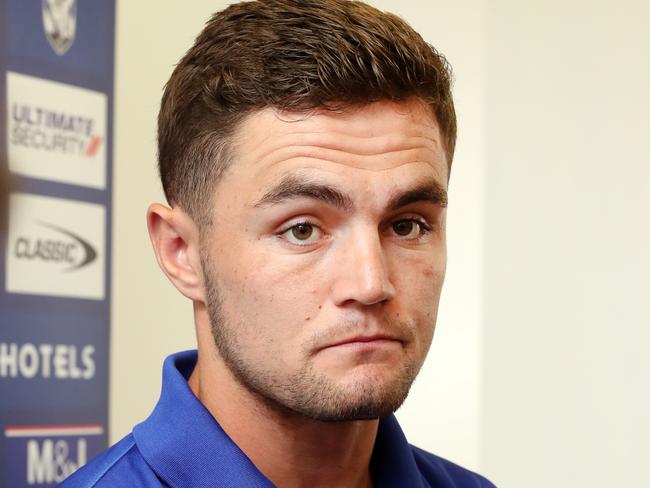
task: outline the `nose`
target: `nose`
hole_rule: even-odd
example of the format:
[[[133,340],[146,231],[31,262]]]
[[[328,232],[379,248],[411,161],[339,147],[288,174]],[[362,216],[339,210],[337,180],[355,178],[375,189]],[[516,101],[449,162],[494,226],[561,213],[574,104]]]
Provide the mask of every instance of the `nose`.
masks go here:
[[[338,306],[347,306],[355,303],[368,306],[387,301],[395,297],[395,289],[390,279],[389,264],[378,233],[374,231],[351,235],[349,241],[341,244],[336,261],[333,265],[335,276],[332,292],[334,302]]]

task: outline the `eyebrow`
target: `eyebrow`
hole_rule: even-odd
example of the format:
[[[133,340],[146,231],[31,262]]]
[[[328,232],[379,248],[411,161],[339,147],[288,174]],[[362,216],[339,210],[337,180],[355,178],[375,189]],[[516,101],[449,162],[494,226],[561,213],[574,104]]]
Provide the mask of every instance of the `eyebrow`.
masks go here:
[[[404,192],[399,193],[392,197],[388,204],[388,209],[392,211],[397,210],[410,204],[423,201],[432,203],[444,208],[448,205],[448,195],[446,189],[434,179],[428,179],[421,182],[411,189]]]
[[[253,205],[257,208],[272,205],[276,205],[292,199],[307,198],[320,201],[350,213],[354,208],[354,202],[348,195],[329,185],[313,181],[294,175],[288,175],[281,179],[279,183],[267,192]],[[424,201],[433,203],[441,207],[446,207],[448,202],[447,192],[443,186],[434,179],[427,179],[420,182],[410,189],[405,191],[396,193],[389,201],[387,207],[388,211],[394,211],[413,203]]]
[[[351,211],[354,206],[351,198],[335,188],[328,185],[312,181],[293,175],[288,175],[282,179],[279,183],[265,194],[254,206],[259,207],[270,205],[276,205],[284,201],[299,198],[308,198],[321,201],[340,209],[347,211]]]

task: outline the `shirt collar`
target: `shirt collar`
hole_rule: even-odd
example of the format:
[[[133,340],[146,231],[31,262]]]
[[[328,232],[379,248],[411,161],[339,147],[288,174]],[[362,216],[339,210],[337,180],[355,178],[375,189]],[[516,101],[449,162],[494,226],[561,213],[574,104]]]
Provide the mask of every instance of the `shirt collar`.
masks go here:
[[[160,399],[151,415],[142,423],[135,427],[133,433],[138,448],[147,463],[170,487],[192,487],[203,488],[239,486],[265,488],[274,486],[254,465],[227,435],[189,388],[187,381],[197,361],[197,351],[188,351],[168,356],[163,365],[163,385]]]
[[[405,487],[414,488],[426,488],[430,487],[421,474],[416,463],[411,446],[409,444],[394,415],[390,415],[380,420],[376,439],[370,463],[370,469],[375,488]]]
[[[193,350],[170,355],[165,361],[163,367],[163,382],[161,396],[152,414],[143,422],[135,427],[133,433],[138,448],[144,459],[159,477],[171,487],[225,487],[234,486],[268,488],[274,486],[228,436],[190,389],[187,381],[197,361],[197,352]],[[376,488],[385,488],[393,486],[425,487],[409,445],[394,416],[391,415],[381,420],[371,462],[371,472]]]

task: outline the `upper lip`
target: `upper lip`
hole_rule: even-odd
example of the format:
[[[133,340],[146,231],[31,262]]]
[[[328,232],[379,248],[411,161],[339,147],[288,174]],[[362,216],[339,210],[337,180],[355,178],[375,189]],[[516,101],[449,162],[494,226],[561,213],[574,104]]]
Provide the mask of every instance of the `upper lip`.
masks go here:
[[[371,335],[357,335],[333,342],[327,344],[321,349],[338,346],[350,343],[359,342],[369,342],[381,340],[390,340],[395,341],[402,342],[397,336],[386,334],[373,334]]]

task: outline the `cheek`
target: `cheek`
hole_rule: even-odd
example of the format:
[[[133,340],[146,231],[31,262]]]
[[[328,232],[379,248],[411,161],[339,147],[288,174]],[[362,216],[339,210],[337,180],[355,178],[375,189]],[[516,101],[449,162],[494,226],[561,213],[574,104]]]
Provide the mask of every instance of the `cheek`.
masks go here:
[[[428,254],[423,253],[406,257],[402,256],[398,263],[398,272],[394,273],[394,284],[398,294],[398,301],[405,316],[413,320],[419,336],[421,345],[425,351],[432,338],[437,317],[438,306],[446,269],[446,261],[443,255]]]
[[[289,340],[297,336],[296,331],[315,318],[319,308],[322,285],[316,273],[295,256],[273,256],[258,249],[254,244],[250,247],[240,246],[239,252],[233,253],[221,275],[224,288],[224,307],[228,307],[228,316],[237,317],[239,322],[245,322],[242,326],[250,325],[260,334],[266,334],[270,337]]]
[[[403,253],[396,255],[392,261],[392,270],[393,283],[403,294],[427,297],[430,304],[431,298],[439,295],[443,284],[446,271],[446,254],[443,247],[442,249]]]

